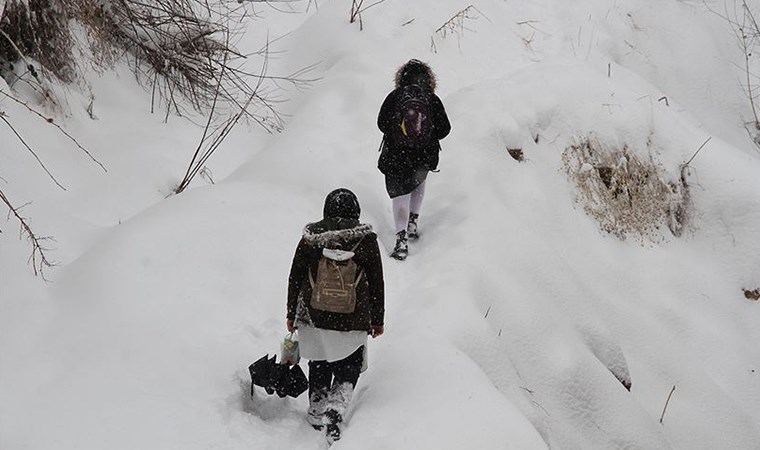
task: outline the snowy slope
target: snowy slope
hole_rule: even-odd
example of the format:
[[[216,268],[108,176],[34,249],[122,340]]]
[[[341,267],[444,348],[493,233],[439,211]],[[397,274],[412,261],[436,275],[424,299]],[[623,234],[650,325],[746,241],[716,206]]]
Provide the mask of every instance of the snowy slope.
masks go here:
[[[317,62],[320,80],[306,90],[289,92],[287,130],[271,137],[256,129],[240,129],[210,162],[217,184],[199,182],[183,195],[163,199],[182,173],[201,131],[186,120],[146,114],[149,98],[125,71],[93,80],[97,122],[86,117],[84,95],[73,91],[67,125],[110,170],[106,173],[75,152],[70,143],[5,101],[0,105],[38,145],[42,157],[67,185],[67,192],[58,190],[0,126],[2,190],[20,202],[35,200],[25,210],[43,235],[56,235],[59,266],[47,272],[52,283],[40,282],[24,264],[29,248],[16,238],[13,220],[0,223],[0,448],[199,448],[323,449],[323,439],[304,422],[306,399],[284,400],[259,392],[249,400],[246,365],[266,353],[274,353],[283,334],[287,270],[303,225],[320,217],[324,195],[337,186],[351,187],[361,200],[363,221],[373,224],[387,253],[394,245],[390,205],[375,165],[380,136],[374,119],[397,66],[413,56],[428,61],[439,75],[439,90],[454,127],[443,144],[440,173],[431,175],[421,222],[423,234],[405,263],[384,259],[387,288],[386,335],[370,342],[370,368],[360,380],[345,436],[334,448],[358,449],[483,448],[760,448],[760,304],[743,298],[742,288],[760,288],[760,157],[740,125],[748,112],[731,65],[738,57],[728,26],[696,2],[626,1],[480,1],[464,26],[443,36],[434,31],[468,4],[452,0],[406,2],[390,0],[364,12],[364,29],[346,23],[350,1],[322,1],[305,15],[306,1],[286,4],[300,13],[289,15],[262,4],[245,43],[255,49],[267,35],[283,35],[271,70],[283,74]],[[605,233],[584,212],[562,167],[562,152],[577,138],[589,135],[658,161],[670,178],[708,137],[713,138],[690,165],[694,218],[685,236],[676,239],[664,229],[658,242],[621,241]],[[518,164],[505,148],[523,147],[527,161]],[[662,423],[658,423],[669,392],[676,385]],[[631,380],[629,393],[616,378]]]

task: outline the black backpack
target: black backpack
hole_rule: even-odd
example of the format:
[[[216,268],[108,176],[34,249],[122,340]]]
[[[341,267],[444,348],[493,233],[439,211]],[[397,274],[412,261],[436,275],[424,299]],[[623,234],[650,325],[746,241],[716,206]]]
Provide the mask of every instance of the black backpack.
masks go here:
[[[432,139],[431,101],[429,92],[420,86],[413,84],[401,87],[397,109],[394,116],[395,124],[392,134],[393,142],[408,148],[420,148],[430,143]]]

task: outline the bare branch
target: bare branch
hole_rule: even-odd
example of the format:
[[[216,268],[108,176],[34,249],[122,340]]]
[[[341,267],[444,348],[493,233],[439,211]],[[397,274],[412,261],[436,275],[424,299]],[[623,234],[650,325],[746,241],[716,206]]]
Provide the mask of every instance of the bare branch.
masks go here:
[[[185,175],[173,193],[178,194],[184,191],[196,175],[204,168],[207,161],[220,146],[241,118],[248,115],[248,109],[252,102],[256,101],[270,108],[272,117],[278,118],[277,113],[267,100],[260,97],[258,93],[266,76],[269,62],[268,52],[265,52],[260,77],[250,96],[245,103],[238,105],[238,112],[212,130],[211,127],[217,106],[216,97],[212,105],[211,110],[201,138],[192,158]],[[221,92],[221,86],[218,91]]]
[[[47,174],[60,189],[66,191],[66,189],[52,174],[45,165],[37,154],[27,143],[7,119],[4,113],[0,112],[0,119],[10,128],[13,133],[17,138],[23,145],[33,156],[38,163]]]
[[[104,165],[100,162],[86,149],[70,134],[68,132],[55,122],[53,118],[45,116],[27,104],[27,103],[20,100],[0,89],[0,93],[6,97],[23,106],[29,111],[55,127],[65,136],[70,140],[94,162],[97,164],[106,172],[108,172]]]
[[[31,262],[35,275],[41,276],[45,281],[44,273],[44,269],[57,265],[56,263],[49,260],[45,252],[49,250],[42,242],[53,239],[50,237],[41,237],[36,235],[31,228],[29,224],[28,219],[22,216],[19,211],[23,206],[18,208],[14,207],[0,188],[0,199],[9,209],[9,215],[12,214],[19,221],[22,235],[26,235],[27,239],[31,242],[32,250],[29,260]]]
[[[488,18],[473,5],[470,5],[457,13],[453,16],[437,29],[436,28],[435,33],[440,33],[445,39],[447,32],[451,32],[458,34],[465,30],[465,22],[468,20],[472,20],[476,19],[480,16],[485,17],[488,21]],[[473,11],[480,15],[478,16],[472,15]]]
[[[434,37],[437,33],[442,38],[446,38],[449,33],[457,35],[458,43],[465,31],[473,31],[466,27],[466,22],[470,20],[474,20],[480,17],[483,17],[490,22],[490,19],[477,8],[473,5],[470,5],[458,12],[434,31],[433,36],[431,36],[431,50],[434,46]]]
[[[366,6],[363,6],[365,0],[352,0],[352,3],[350,13],[350,23],[354,23],[358,18],[360,25],[360,30],[363,30],[362,13],[370,8],[382,3],[387,0],[378,0]]]
[[[712,137],[710,136],[703,142],[693,155],[686,163],[681,166],[681,168],[688,166],[695,158],[698,154],[705,146],[711,139]]]
[[[752,62],[751,57],[760,51],[760,27],[751,8],[746,0],[742,0],[740,4],[735,1],[733,10],[729,11],[728,4],[724,2],[724,9],[722,13],[714,10],[705,2],[705,7],[711,12],[729,23],[743,56],[743,67],[741,67],[745,80],[742,86],[749,103],[753,118],[752,124],[755,131],[749,133],[752,139],[759,147],[760,137],[760,109],[757,104],[758,96],[756,92],[758,85],[752,81],[759,76],[752,71],[759,69]]]

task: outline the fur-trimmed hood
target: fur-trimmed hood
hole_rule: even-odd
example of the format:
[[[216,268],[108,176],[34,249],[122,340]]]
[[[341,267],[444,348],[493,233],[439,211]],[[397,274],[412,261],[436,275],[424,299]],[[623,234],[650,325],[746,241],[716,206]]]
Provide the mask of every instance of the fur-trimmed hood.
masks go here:
[[[338,218],[336,219],[328,219],[306,225],[303,231],[303,237],[307,244],[314,247],[320,247],[334,249],[349,250],[360,239],[373,233],[372,225],[366,224],[362,224],[357,221],[349,221]]]
[[[430,67],[426,63],[416,59],[412,59],[407,62],[397,69],[395,76],[395,87],[398,88],[406,85],[423,83],[421,84],[426,84],[430,91],[431,92],[435,92],[436,86],[436,78],[434,73]]]

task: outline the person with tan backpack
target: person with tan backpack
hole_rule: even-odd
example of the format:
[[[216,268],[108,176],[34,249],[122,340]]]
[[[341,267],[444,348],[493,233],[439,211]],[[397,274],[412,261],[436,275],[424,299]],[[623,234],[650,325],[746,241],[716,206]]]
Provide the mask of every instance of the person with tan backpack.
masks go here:
[[[288,284],[287,327],[289,332],[298,331],[300,356],[309,360],[309,406],[306,419],[316,430],[324,430],[329,443],[340,439],[344,416],[360,374],[366,363],[367,336],[378,337],[384,333],[384,285],[382,263],[377,238],[370,225],[359,223],[360,208],[357,198],[350,190],[342,188],[333,191],[326,196],[322,221],[307,224],[293,258]]]

